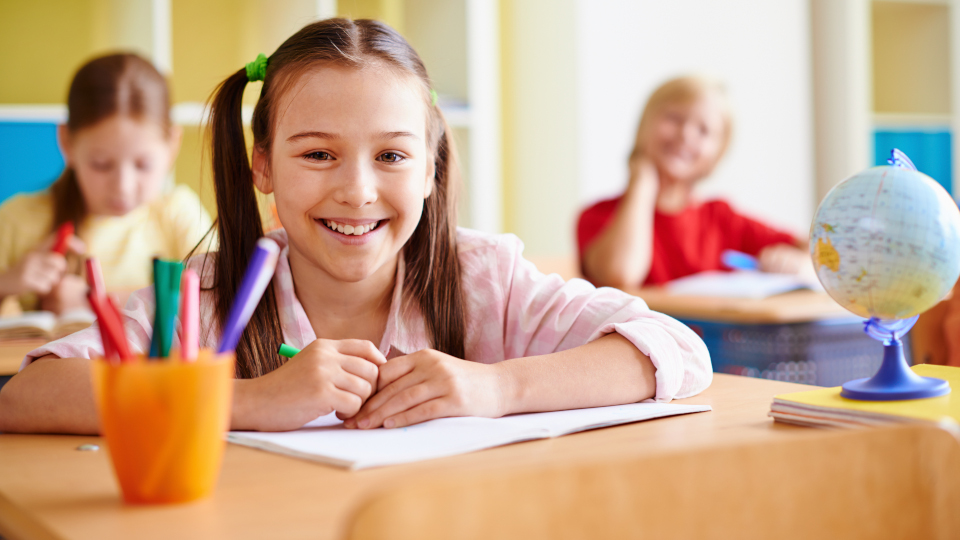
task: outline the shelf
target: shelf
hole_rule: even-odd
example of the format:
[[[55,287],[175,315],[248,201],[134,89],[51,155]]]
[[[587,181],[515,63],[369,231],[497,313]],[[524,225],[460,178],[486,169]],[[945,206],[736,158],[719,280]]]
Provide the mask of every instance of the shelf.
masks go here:
[[[66,122],[67,118],[67,110],[65,105],[47,104],[4,104],[0,106],[0,121],[5,122],[23,122],[54,123],[61,124]]]
[[[952,126],[952,116],[947,114],[918,114],[896,113],[873,113],[873,124],[875,129],[890,129],[895,130],[914,129],[950,130]]]
[[[469,128],[471,124],[471,113],[469,105],[446,105],[441,102],[441,109],[450,127],[455,128]]]

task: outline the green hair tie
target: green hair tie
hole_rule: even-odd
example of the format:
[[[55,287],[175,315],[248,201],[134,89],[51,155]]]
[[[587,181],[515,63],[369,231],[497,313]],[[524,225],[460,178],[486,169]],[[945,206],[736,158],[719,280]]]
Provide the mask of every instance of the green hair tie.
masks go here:
[[[246,64],[246,74],[249,82],[259,81],[263,81],[265,77],[268,59],[263,53],[260,53],[253,62]]]
[[[436,106],[438,102],[438,96],[437,92],[433,89],[430,89],[431,102],[431,106]]]

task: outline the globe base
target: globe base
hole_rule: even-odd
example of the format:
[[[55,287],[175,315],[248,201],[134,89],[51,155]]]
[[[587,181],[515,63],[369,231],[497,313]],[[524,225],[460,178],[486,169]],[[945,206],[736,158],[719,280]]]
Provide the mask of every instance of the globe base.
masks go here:
[[[939,379],[919,376],[910,369],[903,354],[902,343],[899,339],[887,339],[884,344],[884,358],[879,370],[873,377],[853,380],[842,385],[841,396],[848,399],[868,401],[883,401],[906,400],[937,397],[949,394],[951,389],[947,381]]]

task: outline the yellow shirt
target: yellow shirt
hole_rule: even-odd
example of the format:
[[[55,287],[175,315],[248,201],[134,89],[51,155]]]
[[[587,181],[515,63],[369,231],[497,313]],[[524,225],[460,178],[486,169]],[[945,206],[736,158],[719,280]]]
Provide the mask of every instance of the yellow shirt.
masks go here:
[[[102,268],[105,284],[108,290],[132,290],[152,284],[152,257],[157,256],[169,259],[183,259],[194,247],[211,226],[212,221],[196,194],[187,186],[177,185],[174,189],[121,217],[91,216],[78,228],[77,234],[86,244],[87,254],[98,259]],[[34,194],[15,196],[0,206],[0,272],[4,272],[19,261],[23,256],[52,234],[53,202],[47,191]],[[23,295],[21,299],[24,309],[37,309],[34,295]],[[197,252],[207,251],[207,241]]]

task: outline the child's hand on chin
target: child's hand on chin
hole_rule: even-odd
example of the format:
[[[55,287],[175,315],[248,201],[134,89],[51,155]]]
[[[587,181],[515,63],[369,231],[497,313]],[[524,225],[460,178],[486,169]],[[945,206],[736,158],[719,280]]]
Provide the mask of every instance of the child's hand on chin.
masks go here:
[[[390,428],[403,427],[437,418],[463,416],[499,417],[504,414],[503,398],[496,366],[477,363],[459,359],[432,349],[425,349],[409,355],[392,359],[380,368],[379,391],[365,403],[356,416],[345,421],[345,427],[365,429],[383,427]]]
[[[264,413],[257,423],[257,429],[264,431],[285,431],[297,429],[315,419],[335,411],[340,419],[354,416],[376,387],[379,373],[378,367],[387,361],[371,342],[364,340],[337,340],[317,339],[279,368],[265,375],[249,381],[252,388],[253,407]]]

